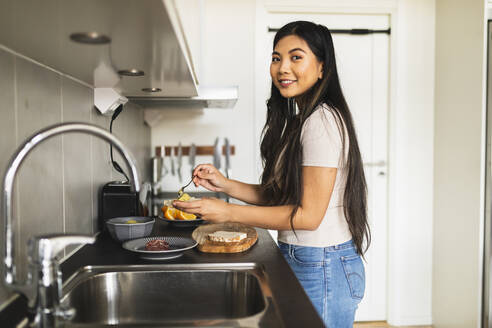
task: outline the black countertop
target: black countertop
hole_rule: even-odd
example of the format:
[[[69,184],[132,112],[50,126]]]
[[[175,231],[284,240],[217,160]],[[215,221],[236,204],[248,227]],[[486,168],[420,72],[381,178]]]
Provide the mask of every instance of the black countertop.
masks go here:
[[[89,265],[128,265],[181,264],[220,263],[256,263],[264,268],[277,307],[286,327],[324,327],[322,322],[313,306],[267,230],[257,228],[258,234],[258,242],[251,248],[243,253],[225,254],[200,253],[196,248],[186,251],[179,258],[157,261],[143,260],[135,254],[122,248],[120,243],[115,242],[105,232],[99,236],[95,244],[85,246],[61,264],[64,281],[80,268]],[[7,319],[3,322],[19,323],[19,318],[25,317],[26,303],[24,298],[19,298],[0,313],[0,320]],[[157,219],[152,235],[163,236],[183,236],[190,237],[194,228],[177,228]]]

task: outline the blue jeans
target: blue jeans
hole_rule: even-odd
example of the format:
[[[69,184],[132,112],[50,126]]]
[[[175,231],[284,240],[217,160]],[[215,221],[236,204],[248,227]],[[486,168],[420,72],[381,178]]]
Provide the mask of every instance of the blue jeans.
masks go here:
[[[337,245],[328,247],[310,247],[286,244],[279,241],[279,248],[300,282],[326,326],[330,328],[352,328],[356,310],[363,297],[365,288],[365,271],[361,258],[357,252],[354,243],[350,241]]]

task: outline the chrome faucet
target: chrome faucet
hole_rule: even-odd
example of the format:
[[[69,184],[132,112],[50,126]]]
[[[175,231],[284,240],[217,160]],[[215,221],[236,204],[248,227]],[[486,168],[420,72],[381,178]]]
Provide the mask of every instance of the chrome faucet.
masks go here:
[[[29,260],[29,268],[25,282],[19,283],[16,273],[16,267],[14,262],[15,254],[15,245],[13,231],[13,188],[17,172],[28,153],[45,140],[60,134],[77,132],[89,134],[100,138],[112,144],[119,152],[126,162],[132,186],[132,191],[139,192],[140,188],[140,183],[134,158],[122,143],[108,131],[94,125],[82,123],[65,123],[54,125],[41,130],[29,137],[16,151],[11,158],[2,181],[2,214],[4,222],[4,283],[7,288],[25,295],[28,300],[28,306],[32,314],[31,325],[39,327],[55,327],[60,320],[68,319],[74,314],[73,310],[60,307],[61,289],[61,274],[56,255],[68,245],[94,243],[95,239],[93,236],[53,234],[32,237],[28,242]]]
[[[62,276],[56,255],[68,245],[85,244],[91,244],[95,242],[95,236],[52,234],[50,235],[34,236],[28,241],[29,266],[34,296],[29,301],[29,306],[31,325],[35,327],[57,327],[61,321],[72,319],[76,312],[70,308],[61,306],[60,302],[62,295]]]

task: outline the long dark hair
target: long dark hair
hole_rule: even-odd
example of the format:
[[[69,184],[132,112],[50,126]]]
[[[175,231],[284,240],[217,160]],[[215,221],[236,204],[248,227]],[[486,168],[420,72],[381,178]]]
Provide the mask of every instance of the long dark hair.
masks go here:
[[[261,180],[262,191],[264,198],[268,200],[268,205],[294,205],[289,222],[294,233],[293,219],[301,204],[303,191],[302,180],[302,148],[300,137],[303,124],[319,105],[324,104],[330,106],[336,118],[343,142],[342,154],[346,154],[346,137],[348,137],[348,154],[344,161],[347,173],[345,190],[343,198],[344,212],[351,234],[359,254],[363,255],[369,246],[371,238],[370,230],[367,218],[367,189],[361,156],[358,144],[352,116],[342,92],[337,71],[333,42],[329,30],[324,26],[305,21],[295,21],[284,26],[275,34],[273,49],[281,38],[291,35],[295,35],[303,39],[317,58],[323,65],[323,77],[316,82],[314,86],[302,95],[302,107],[297,116],[293,99],[284,98],[272,81],[271,90],[271,96],[267,103],[267,119],[262,133],[261,152],[264,169]],[[366,245],[362,247],[365,239]]]

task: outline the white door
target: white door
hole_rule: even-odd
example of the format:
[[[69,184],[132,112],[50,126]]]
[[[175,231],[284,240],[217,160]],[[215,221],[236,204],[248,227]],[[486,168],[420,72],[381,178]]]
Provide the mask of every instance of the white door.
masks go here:
[[[389,35],[381,33],[361,35],[340,34],[332,33],[333,38],[338,71],[343,91],[353,116],[363,159],[368,188],[369,219],[372,237],[372,243],[366,255],[366,292],[357,312],[356,321],[386,320],[387,260],[387,171],[389,84]],[[259,145],[261,132],[265,122],[266,114],[265,100],[269,97],[270,84],[269,69],[274,33],[268,32],[268,28],[278,28],[291,21],[300,20],[311,21],[325,25],[330,29],[347,29],[362,28],[380,30],[389,29],[389,15],[351,15],[288,13],[269,13],[261,16],[257,33],[257,71],[256,86],[257,96],[255,112],[255,120],[256,144]],[[256,155],[258,177],[261,173],[261,162],[259,150]],[[271,233],[276,237],[276,231]]]

